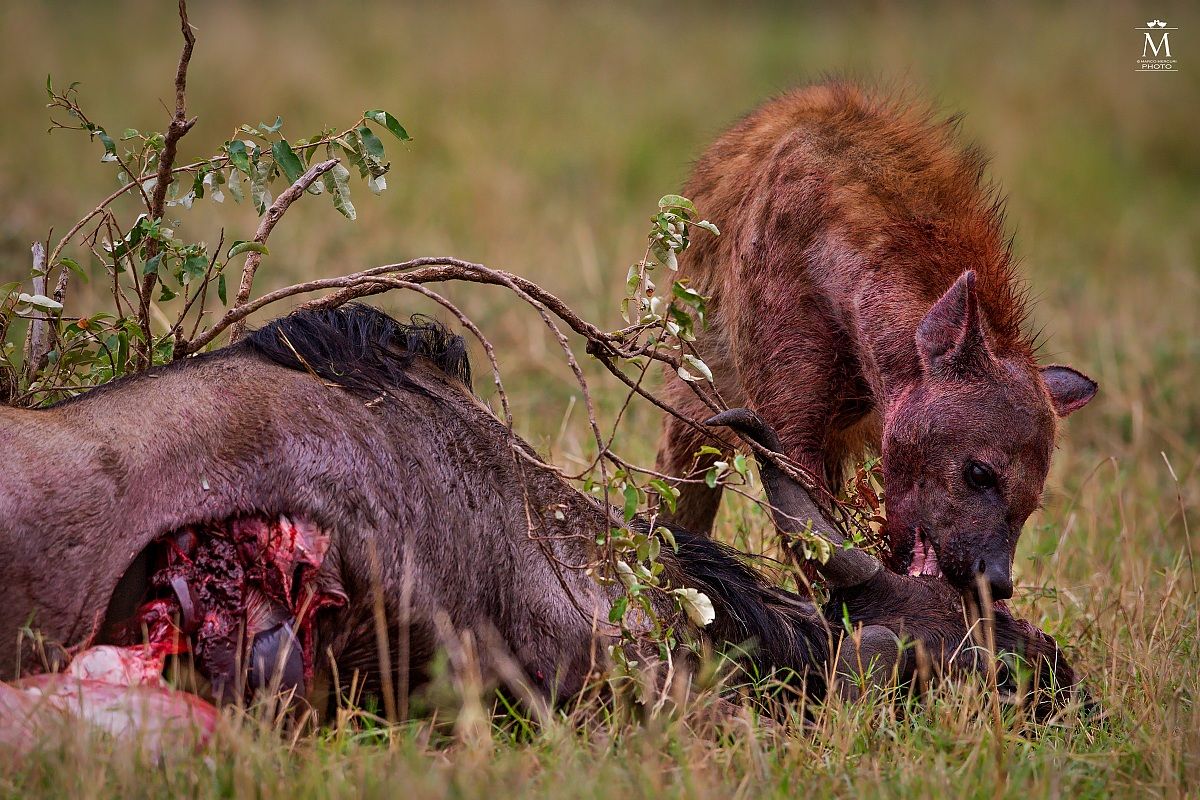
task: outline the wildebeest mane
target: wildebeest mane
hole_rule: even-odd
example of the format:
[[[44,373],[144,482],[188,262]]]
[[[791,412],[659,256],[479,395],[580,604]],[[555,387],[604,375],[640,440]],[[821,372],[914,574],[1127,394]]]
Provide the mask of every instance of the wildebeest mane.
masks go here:
[[[409,323],[400,322],[379,310],[363,304],[349,304],[335,308],[297,312],[273,321],[252,333],[244,340],[246,347],[282,366],[311,373],[351,391],[376,392],[408,384],[405,375],[416,358],[424,358],[447,376],[471,388],[470,364],[464,340],[431,318],[413,314]]]
[[[747,646],[746,655],[762,677],[773,669],[798,669],[803,665],[820,665],[826,663],[830,640],[829,631],[811,601],[770,584],[762,574],[744,561],[742,553],[708,537],[666,523],[679,549],[675,553],[665,547],[663,560],[671,574],[670,583],[700,590],[713,602],[716,617],[706,632],[714,640]],[[814,689],[813,681],[820,682],[821,674],[810,671],[806,676]]]

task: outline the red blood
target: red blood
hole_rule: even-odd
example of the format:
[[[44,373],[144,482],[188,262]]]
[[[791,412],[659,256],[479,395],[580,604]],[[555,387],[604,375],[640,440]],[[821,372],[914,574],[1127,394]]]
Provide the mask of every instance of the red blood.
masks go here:
[[[275,518],[243,517],[185,527],[166,537],[166,564],[153,575],[151,585],[159,597],[144,605],[126,627],[123,643],[147,641],[163,652],[193,652],[198,668],[209,677],[217,692],[235,692],[255,636],[286,622],[296,631],[301,647],[306,681],[313,677],[313,622],[318,609],[343,602],[341,598],[317,592],[314,580],[329,546],[329,538],[318,526],[281,515]]]
[[[345,598],[316,590],[315,578],[330,544],[328,536],[315,525],[283,516],[270,519],[253,516],[185,527],[165,537],[165,562],[151,578],[152,597],[112,635],[114,643],[78,651],[62,673],[27,677],[14,686],[0,683],[0,745],[15,745],[20,753],[56,724],[84,723],[121,737],[132,737],[155,753],[182,742],[201,745],[213,731],[218,714],[214,707],[200,698],[169,688],[162,676],[166,657],[191,651],[199,668],[217,688],[241,686],[241,673],[256,635],[287,623],[296,631],[302,651],[305,681],[312,680],[315,613],[322,607],[342,604]]]

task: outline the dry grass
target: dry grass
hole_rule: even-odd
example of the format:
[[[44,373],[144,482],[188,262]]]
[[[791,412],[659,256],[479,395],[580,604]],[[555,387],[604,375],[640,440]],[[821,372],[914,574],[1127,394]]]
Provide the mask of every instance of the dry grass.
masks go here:
[[[678,187],[700,146],[765,95],[833,67],[921,86],[968,115],[964,129],[995,154],[993,174],[1011,193],[1010,217],[1048,339],[1046,359],[1069,361],[1101,380],[1099,399],[1066,426],[1044,509],[1029,523],[1018,555],[1019,610],[1065,641],[1108,716],[1034,731],[1006,724],[999,739],[977,695],[969,688],[945,693],[930,707],[899,716],[889,703],[827,708],[810,730],[782,738],[756,727],[719,737],[694,735],[684,722],[604,723],[585,736],[563,721],[534,736],[515,735],[510,717],[485,744],[448,745],[423,725],[386,730],[346,728],[290,744],[232,724],[206,754],[162,769],[138,764],[131,754],[76,742],[26,765],[0,765],[0,794],[15,796],[520,796],[583,797],[816,795],[1060,796],[1127,794],[1176,797],[1200,788],[1200,641],[1193,553],[1200,485],[1199,325],[1200,153],[1194,143],[1200,97],[1200,49],[1180,52],[1180,75],[1135,75],[1141,8],[956,6],[835,12],[609,4],[573,7],[507,2],[442,8],[387,5],[204,4],[191,12],[199,34],[190,99],[202,120],[184,144],[221,142],[236,123],[281,113],[294,136],[380,106],[396,112],[417,140],[397,157],[384,198],[362,198],[354,225],[302,201],[277,231],[263,274],[276,283],[432,253],[453,254],[511,270],[542,283],[599,324],[615,326],[620,283],[657,196]],[[70,223],[107,191],[109,176],[79,140],[44,133],[42,81],[81,79],[89,109],[112,128],[161,126],[167,112],[147,98],[168,98],[176,47],[171,3],[129,2],[113,8],[6,3],[0,10],[0,99],[7,114],[0,143],[0,282],[24,272],[29,241]],[[472,286],[450,292],[497,345],[519,427],[552,459],[572,465],[586,455],[587,434],[576,413],[564,424],[574,386],[536,318],[497,290]],[[650,460],[658,415],[638,405],[626,421],[619,448],[636,459]],[[745,506],[734,505],[723,514],[723,536],[757,547],[767,526]],[[256,220],[246,207],[221,214],[233,238],[248,238]],[[1186,31],[1200,31],[1195,9],[1181,5],[1153,11]],[[623,396],[610,381],[599,380],[601,407],[609,420]],[[387,300],[394,312],[427,307],[410,297]],[[216,225],[217,217],[202,210],[188,224]]]

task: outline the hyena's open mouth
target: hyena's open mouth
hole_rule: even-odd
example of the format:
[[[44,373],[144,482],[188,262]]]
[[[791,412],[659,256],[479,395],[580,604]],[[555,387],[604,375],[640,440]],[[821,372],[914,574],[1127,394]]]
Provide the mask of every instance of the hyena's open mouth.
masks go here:
[[[918,527],[915,531],[916,537],[912,561],[908,572],[909,576],[924,576],[942,578],[943,576],[938,560],[937,554],[931,541],[923,529]]]
[[[0,684],[0,716],[18,723],[5,726],[13,737],[35,738],[47,716],[78,718],[117,735],[133,731],[166,740],[188,728],[205,739],[215,724],[217,712],[201,695],[221,703],[251,700],[257,692],[303,692],[313,674],[315,613],[322,607],[344,603],[344,596],[318,588],[317,574],[330,544],[328,533],[306,520],[281,515],[240,517],[186,526],[160,537],[134,559],[109,602],[107,616],[89,647],[75,651],[58,672],[46,672],[33,665],[14,686]],[[193,693],[172,689],[163,675],[169,659],[191,665]]]

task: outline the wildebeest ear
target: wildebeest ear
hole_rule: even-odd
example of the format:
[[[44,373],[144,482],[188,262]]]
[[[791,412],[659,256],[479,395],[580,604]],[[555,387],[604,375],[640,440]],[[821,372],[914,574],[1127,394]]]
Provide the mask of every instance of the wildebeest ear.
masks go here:
[[[923,361],[929,371],[940,374],[962,375],[986,363],[991,357],[976,295],[975,272],[969,269],[948,289],[923,318],[916,331],[916,341]]]
[[[1065,417],[1087,404],[1095,395],[1098,389],[1098,384],[1086,375],[1068,366],[1056,365],[1048,365],[1040,368],[1041,374],[1051,398],[1055,412],[1060,417]]]

